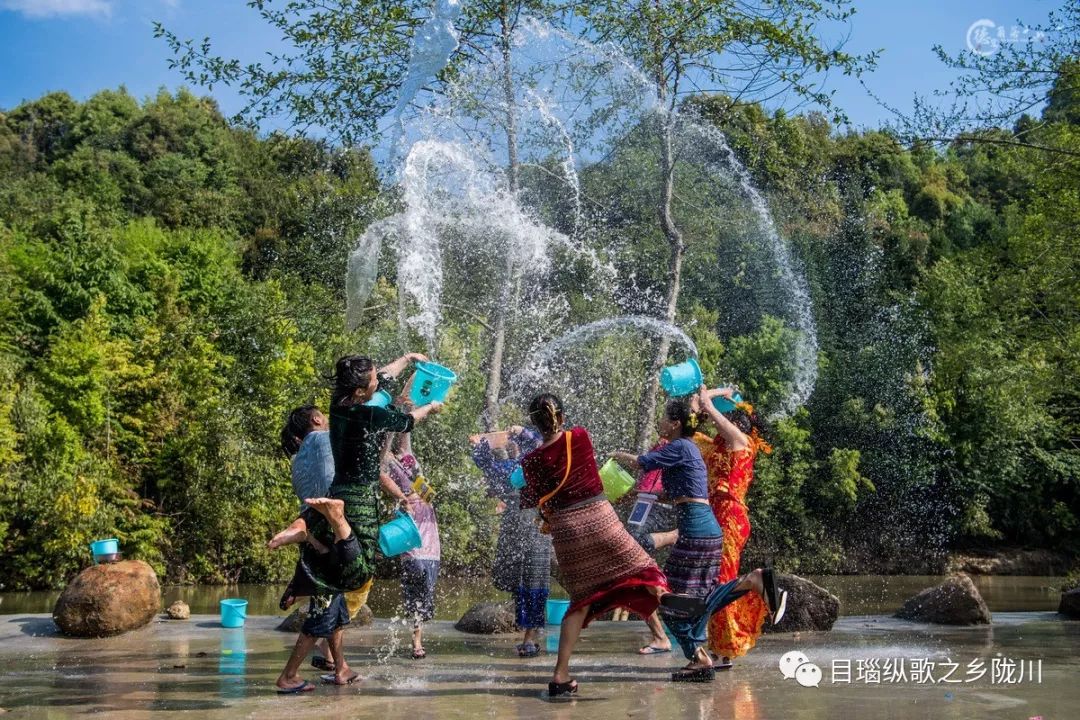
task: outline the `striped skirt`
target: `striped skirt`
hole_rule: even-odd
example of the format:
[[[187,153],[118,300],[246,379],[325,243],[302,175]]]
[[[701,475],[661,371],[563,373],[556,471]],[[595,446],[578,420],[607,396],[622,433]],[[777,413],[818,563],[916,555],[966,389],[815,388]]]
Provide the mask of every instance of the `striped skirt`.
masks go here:
[[[609,502],[601,496],[593,500],[552,514],[549,521],[554,549],[563,578],[563,584],[571,599],[570,612],[585,606],[590,608],[585,623],[615,607],[624,607],[645,617],[656,611],[658,600],[649,587],[667,588],[667,582],[657,565],[625,529]]]
[[[687,537],[681,535],[673,547],[664,566],[664,571],[673,592],[695,596],[705,596],[716,585],[723,554],[723,537],[695,538]]]

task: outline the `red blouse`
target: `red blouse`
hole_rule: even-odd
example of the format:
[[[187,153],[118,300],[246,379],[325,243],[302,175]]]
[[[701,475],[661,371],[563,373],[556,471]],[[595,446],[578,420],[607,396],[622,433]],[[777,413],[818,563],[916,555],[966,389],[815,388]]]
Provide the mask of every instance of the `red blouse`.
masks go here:
[[[571,436],[571,468],[566,482],[559,491],[544,507],[550,509],[558,509],[567,507],[602,494],[603,489],[590,436],[584,428],[575,427],[568,431]],[[563,479],[567,465],[565,437],[561,434],[555,441],[526,455],[520,463],[527,483],[520,493],[520,508],[536,507],[540,499],[556,488]]]

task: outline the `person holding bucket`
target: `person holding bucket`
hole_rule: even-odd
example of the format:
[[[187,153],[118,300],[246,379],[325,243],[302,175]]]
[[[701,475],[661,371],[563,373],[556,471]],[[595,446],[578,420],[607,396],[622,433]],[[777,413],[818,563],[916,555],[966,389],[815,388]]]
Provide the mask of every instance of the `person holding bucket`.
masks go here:
[[[492,573],[495,588],[514,595],[516,623],[525,633],[517,648],[518,657],[534,657],[540,653],[539,632],[545,623],[545,608],[550,586],[551,538],[539,532],[535,509],[520,509],[520,487],[515,486],[514,474],[520,468],[519,457],[536,449],[541,444],[541,436],[534,430],[520,426],[511,426],[504,445],[494,449],[488,436],[479,435],[469,438],[474,444],[472,456],[474,462],[484,475],[487,485],[487,494],[498,499],[503,505]]]
[[[300,505],[300,513],[307,509],[305,498],[326,496],[333,481],[335,469],[329,438],[328,419],[313,404],[294,408],[288,415],[280,436],[281,449],[290,460],[292,487]],[[372,578],[361,587],[343,594],[350,620],[354,619],[366,602],[373,584]],[[321,638],[318,644],[319,653],[312,657],[311,665],[316,669],[333,672],[336,666],[328,659],[330,655],[326,638]],[[297,599],[291,583],[284,593],[279,604],[282,610],[290,608]],[[309,540],[320,553],[327,550],[313,538]],[[271,550],[279,546],[272,540],[269,545]]]
[[[548,689],[549,696],[574,695],[578,690],[578,683],[570,677],[569,662],[580,632],[595,617],[617,607],[623,607],[646,617],[662,604],[684,617],[696,619],[703,616],[708,607],[708,600],[670,593],[666,578],[657,565],[629,535],[604,494],[589,433],[581,426],[563,431],[565,419],[561,400],[553,394],[544,393],[534,398],[529,407],[530,420],[542,433],[542,444],[521,460],[526,484],[521,492],[520,508],[536,508],[552,538],[553,546],[571,602],[561,625],[557,660]]]
[[[691,619],[675,615],[663,608],[660,612],[690,664],[671,675],[673,681],[692,682],[708,682],[716,677],[711,656],[704,648],[709,617],[723,607],[752,591],[766,599],[775,624],[781,619],[786,609],[787,593],[778,591],[771,568],[758,569],[740,578],[733,578],[723,583],[717,581],[723,552],[724,536],[709,506],[707,469],[699,450],[692,439],[700,422],[687,399],[679,398],[668,401],[659,426],[660,435],[670,441],[660,449],[638,456],[623,452],[614,453],[615,459],[629,469],[646,471],[661,469],[664,493],[675,503],[677,514],[677,538],[663,569],[674,591],[707,599],[707,614]]]
[[[725,537],[724,550],[717,581],[725,583],[738,575],[741,555],[751,531],[745,498],[754,476],[754,463],[759,452],[771,453],[772,449],[762,436],[765,427],[750,404],[742,401],[732,388],[709,389],[702,384],[698,401],[717,429],[716,438],[709,438],[703,454],[709,474],[710,505]],[[711,617],[708,630],[710,651],[720,657],[719,670],[732,667],[731,660],[747,653],[756,643],[769,610],[759,596],[751,594],[725,607]]]
[[[382,444],[388,432],[410,432],[416,422],[442,410],[442,404],[434,401],[405,415],[394,408],[366,404],[376,392],[415,360],[427,360],[421,355],[409,354],[389,364],[380,373],[370,358],[353,355],[340,358],[336,364],[329,423],[329,436],[335,467],[334,481],[325,497],[304,498],[309,507],[291,526],[278,536],[284,544],[313,538],[329,550],[321,554],[311,543],[305,544],[293,583],[295,594],[311,596],[309,613],[291,656],[277,683],[280,692],[299,693],[312,689],[296,672],[318,637],[328,637],[336,671],[323,679],[339,685],[354,681],[360,676],[350,670],[341,649],[342,629],[350,621],[342,592],[363,586],[373,576],[378,535],[378,493]]]
[[[416,481],[423,478],[418,461],[412,451],[411,433],[401,433],[388,438],[384,466],[387,475],[395,485],[393,489],[401,493],[402,502],[418,528],[421,540],[420,546],[401,554],[401,579],[402,599],[405,615],[413,620],[412,641],[412,659],[422,659],[427,656],[422,640],[423,623],[433,619],[435,608],[435,588],[440,566],[441,546],[436,515],[430,499],[424,499],[413,489]]]

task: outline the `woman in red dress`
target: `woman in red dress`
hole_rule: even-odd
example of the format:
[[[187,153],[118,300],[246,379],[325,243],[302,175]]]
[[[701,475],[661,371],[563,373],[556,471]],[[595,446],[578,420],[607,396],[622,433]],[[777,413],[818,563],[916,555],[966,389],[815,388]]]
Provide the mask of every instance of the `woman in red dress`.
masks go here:
[[[551,696],[576,694],[578,685],[569,674],[569,661],[580,632],[594,618],[616,607],[626,608],[644,617],[651,615],[660,604],[687,617],[701,617],[705,608],[704,599],[671,594],[664,574],[644,550],[627,532],[604,494],[590,437],[584,428],[577,427],[564,431],[563,405],[556,395],[545,393],[534,398],[529,409],[531,422],[540,430],[543,442],[538,448],[524,457],[521,464],[527,482],[521,493],[521,508],[537,507],[551,534],[554,549],[571,603],[562,622],[557,663],[548,689]]]
[[[740,557],[751,531],[745,497],[753,480],[754,463],[758,452],[771,453],[771,447],[758,435],[761,424],[749,403],[740,402],[733,411],[723,415],[713,404],[713,398],[720,396],[731,398],[732,388],[708,390],[703,386],[699,398],[701,407],[716,425],[718,432],[706,448],[699,445],[708,468],[710,487],[710,504],[724,534],[724,548],[719,577],[719,582],[726,582],[739,576]],[[750,593],[723,608],[712,616],[708,629],[710,651],[722,658],[717,669],[730,669],[732,659],[746,654],[756,643],[770,610],[759,594]]]

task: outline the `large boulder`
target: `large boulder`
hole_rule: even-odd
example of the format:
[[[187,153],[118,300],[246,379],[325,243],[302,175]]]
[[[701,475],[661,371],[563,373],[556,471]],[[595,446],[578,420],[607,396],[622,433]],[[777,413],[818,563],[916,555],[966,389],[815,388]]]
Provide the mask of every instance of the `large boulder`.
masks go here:
[[[145,562],[128,560],[115,563],[94,565],[82,571],[67,587],[58,599],[53,612],[53,619],[63,634],[76,637],[105,637],[119,634],[147,625],[161,610],[160,586],[154,570]]]
[[[840,600],[827,590],[809,580],[793,575],[777,574],[777,585],[789,593],[787,608],[784,617],[779,624],[773,625],[767,621],[762,629],[767,632],[829,631],[839,616]]]
[[[971,579],[966,575],[958,574],[949,577],[941,584],[924,590],[906,601],[901,609],[894,615],[898,618],[913,621],[951,625],[974,625],[991,623],[991,613]]]
[[[1080,588],[1073,588],[1062,593],[1060,602],[1058,612],[1072,619],[1076,619],[1080,620]]]
[[[512,602],[482,602],[471,607],[459,620],[455,625],[455,629],[464,632],[476,634],[489,634],[514,632],[516,629],[515,610]]]
[[[306,608],[306,602],[303,607],[299,607],[281,621],[275,629],[283,632],[296,633],[300,632],[303,624],[307,618],[308,614]],[[374,622],[374,616],[368,604],[363,604],[355,617],[351,619],[350,623],[346,628],[367,626]]]

